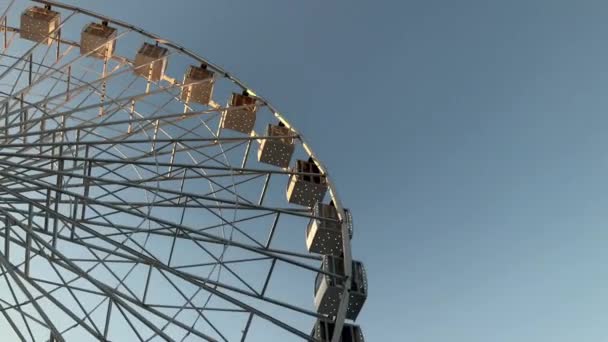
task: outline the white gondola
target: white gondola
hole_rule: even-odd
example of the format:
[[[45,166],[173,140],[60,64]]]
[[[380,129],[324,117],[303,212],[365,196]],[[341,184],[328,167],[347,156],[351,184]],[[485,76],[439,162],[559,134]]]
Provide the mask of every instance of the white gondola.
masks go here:
[[[295,149],[295,144],[292,131],[281,123],[277,125],[268,124],[266,133],[268,139],[263,139],[259,147],[258,154],[258,161],[283,168],[287,168],[289,165]]]
[[[59,12],[51,10],[50,6],[42,7],[33,6],[27,9],[21,14],[20,29],[20,36],[21,38],[49,45],[59,36],[60,16]]]
[[[318,254],[340,256],[343,251],[342,233],[341,224],[336,209],[332,202],[329,205],[318,202],[313,208],[313,215],[316,217],[311,220],[307,228],[306,241],[307,248],[309,252]]]
[[[108,26],[108,23],[105,21],[101,23],[91,23],[85,27],[81,35],[80,54],[102,59],[108,59],[112,57],[115,50],[116,43],[117,31],[115,28]]]
[[[290,176],[287,191],[287,198],[290,203],[296,204],[308,207],[312,207],[318,202],[322,201],[327,191],[327,185],[326,178],[321,172],[318,167],[312,159],[307,160],[309,161],[297,160],[295,169],[292,171],[296,172]]]
[[[228,129],[246,134],[250,134],[254,127],[256,120],[256,114],[257,110],[255,97],[249,96],[247,91],[245,91],[241,94],[233,93],[227,109],[224,111],[222,121],[222,129]]]
[[[312,332],[311,337],[315,338],[317,341],[324,342],[331,342],[335,328],[335,324],[330,322],[319,320],[315,325]],[[343,327],[341,336],[339,342],[364,342],[364,337],[361,329],[358,325],[348,324],[344,324]]]
[[[342,294],[344,290],[343,279],[334,277],[323,273],[318,273],[316,278],[315,287],[315,306],[319,314],[323,314],[332,317],[336,315]],[[360,312],[364,304],[367,297],[367,280],[365,270],[362,263],[358,261],[352,261],[352,277],[351,286],[349,290],[349,303],[346,318],[355,320]],[[344,276],[344,262],[342,258],[331,256],[324,256],[323,261],[322,270],[339,276]]]
[[[208,67],[204,64],[200,66],[190,66],[184,77],[184,87],[182,88],[181,99],[188,104],[192,102],[207,105],[212,100],[214,81],[214,73],[206,68]]]
[[[167,61],[168,49],[160,46],[147,43],[144,43],[137,52],[134,63],[134,73],[151,81],[159,81],[164,76],[167,65]]]

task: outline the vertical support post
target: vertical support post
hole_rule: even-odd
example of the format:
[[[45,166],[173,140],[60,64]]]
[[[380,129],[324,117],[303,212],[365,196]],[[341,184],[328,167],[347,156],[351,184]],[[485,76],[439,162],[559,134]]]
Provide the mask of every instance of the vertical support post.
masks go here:
[[[72,168],[75,169],[77,165],[78,161],[77,160],[79,156],[80,148],[81,133],[81,129],[77,129],[76,134],[76,145],[75,143],[74,153],[75,157],[72,164]]]
[[[66,139],[64,137],[65,133],[65,114],[63,115],[61,115],[61,121],[60,125],[61,129],[60,134],[60,141],[62,144],[64,140]],[[60,145],[62,146],[64,145]]]
[[[156,147],[156,143],[159,127],[159,119],[155,120],[154,127],[153,140],[151,150],[150,152],[154,152]]]
[[[4,253],[7,260],[10,260],[10,228],[11,224],[10,219],[7,215],[4,216],[5,232],[5,240]]]
[[[244,156],[242,161],[241,168],[245,168],[250,153],[250,149],[252,144],[253,139],[250,139],[247,144],[244,154]]]
[[[61,29],[59,29],[57,30],[56,39],[57,44],[56,53],[56,60],[59,60],[60,56],[60,52],[61,34]]]
[[[32,78],[33,60],[33,53],[30,53],[29,56],[29,70],[28,81],[28,85],[31,86],[32,84]]]
[[[153,267],[154,266],[150,265],[146,280],[145,288],[144,289],[144,293],[142,299],[142,303],[144,303],[145,304],[147,296],[150,280]]]
[[[20,98],[20,132],[22,136],[24,144],[25,143],[27,143],[27,135],[26,135],[28,115],[28,110],[24,108],[24,93],[21,93]]]
[[[266,177],[260,197],[258,201],[258,205],[260,206],[262,205],[267,191],[270,178],[272,174],[270,173],[268,173]]]
[[[133,99],[132,98],[131,103],[129,115],[129,123],[127,133],[130,134],[133,132],[133,125],[132,120],[133,122],[133,117],[135,109],[135,100]]]
[[[101,86],[101,90],[102,92],[100,96],[100,103],[99,116],[103,116],[105,111],[104,108],[104,104],[106,95],[106,91],[107,85],[105,80],[103,80]],[[108,60],[104,58],[104,61],[102,71],[102,79],[105,79],[107,71],[107,64]]]
[[[176,150],[177,142],[173,142],[173,144],[171,154],[170,163],[168,173],[168,177],[171,178],[172,174],[173,166],[175,159]]]
[[[5,128],[4,126],[5,134],[5,143],[8,143],[9,139],[9,115],[8,117],[9,110],[9,106],[8,102],[9,101],[5,102],[4,110]]]
[[[73,202],[72,215],[71,220],[72,218],[71,226],[70,239],[74,241],[75,235],[76,224],[75,222],[77,221],[78,205],[79,200],[75,197],[74,196]]]
[[[107,299],[109,300],[108,307],[106,315],[106,319],[103,336],[105,341],[106,340],[107,340],[111,315],[113,302],[112,299]]]
[[[58,163],[58,171],[57,176],[56,187],[58,188],[55,192],[55,196],[54,211],[59,213],[59,205],[61,200],[62,194],[61,190],[63,189],[63,182],[64,160],[59,158]],[[53,225],[53,232],[52,245],[55,249],[57,244],[58,230],[59,218],[54,216]],[[63,151],[63,145],[59,145],[59,157],[62,157]]]
[[[32,229],[33,215],[33,204],[29,202],[28,207],[28,219],[27,221],[28,229],[26,233],[26,238],[25,261],[25,276],[29,278],[30,268],[31,250],[32,240],[31,233]]]
[[[67,73],[66,92],[66,102],[70,100],[70,91],[72,66],[70,65],[69,64]]]
[[[56,132],[54,132],[50,135],[52,136],[51,142],[52,142],[50,149],[51,153],[51,157],[55,157],[55,148],[56,136]],[[50,215],[49,210],[45,211],[44,228],[45,232],[48,232],[49,228]],[[49,188],[46,193],[46,202],[45,204],[47,208],[50,208],[51,204],[51,198],[52,190]],[[52,172],[55,168],[55,162],[51,161],[50,167]]]
[[[40,154],[43,154],[44,150],[44,146],[43,146],[45,139],[45,134],[44,132],[46,128],[46,117],[45,119],[46,113],[46,104],[44,104],[44,109],[42,113],[41,112],[42,117],[40,125],[40,137],[39,141],[41,145],[40,146]]]
[[[92,161],[88,160],[89,154],[89,145],[85,145],[85,153],[83,167],[83,184],[84,188],[83,193],[83,198],[81,202],[82,209],[81,214],[81,220],[85,221],[86,213],[86,206],[87,208],[86,198],[88,198],[89,192],[89,178],[87,178],[91,176],[91,162]]]
[[[19,115],[19,122],[20,132],[23,133],[24,129],[24,115],[23,117],[24,109],[24,96],[22,92],[19,97],[19,104],[20,108]]]

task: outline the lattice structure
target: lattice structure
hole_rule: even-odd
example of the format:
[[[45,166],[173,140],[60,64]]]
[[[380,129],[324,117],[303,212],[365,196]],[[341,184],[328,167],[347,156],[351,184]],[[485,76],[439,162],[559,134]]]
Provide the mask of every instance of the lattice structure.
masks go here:
[[[324,166],[299,133],[275,107],[226,71],[185,48],[132,25],[73,6],[44,0],[6,2],[0,57],[0,194],[0,328],[2,341],[231,341],[295,341],[363,342],[360,329],[348,321],[355,319],[367,295],[367,281],[361,263],[352,263],[350,245],[352,223]],[[309,296],[316,281],[334,293],[331,310],[322,310]],[[332,229],[333,247],[323,241],[322,229]],[[315,297],[324,298],[318,285]]]

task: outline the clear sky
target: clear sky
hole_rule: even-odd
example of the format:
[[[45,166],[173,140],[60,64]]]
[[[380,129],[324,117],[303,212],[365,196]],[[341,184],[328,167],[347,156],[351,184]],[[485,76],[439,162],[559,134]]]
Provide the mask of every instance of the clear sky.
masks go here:
[[[585,0],[477,0],[333,1],[237,0],[69,0],[73,3],[131,22],[189,47],[234,73],[277,106],[302,131],[328,167],[346,206],[351,208],[357,221],[353,255],[367,263],[371,296],[359,320],[369,341],[463,342],[514,341],[604,341],[608,335],[608,248],[608,182],[608,26],[606,1]]]

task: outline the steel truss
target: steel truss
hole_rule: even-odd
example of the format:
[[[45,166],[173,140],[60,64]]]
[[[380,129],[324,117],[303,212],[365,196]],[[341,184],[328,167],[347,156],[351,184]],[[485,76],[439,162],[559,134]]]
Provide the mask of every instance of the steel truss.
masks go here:
[[[309,330],[319,318],[337,324],[332,341],[337,342],[347,313],[351,273],[350,235],[345,220],[345,212],[326,169],[297,130],[270,103],[226,71],[183,47],[128,24],[83,9],[51,1],[36,0],[29,2],[8,2],[0,18],[0,166],[0,263],[0,325],[14,340],[29,341],[116,340],[167,341],[203,340],[210,341],[258,340],[270,335],[287,340],[301,339],[313,341]],[[286,168],[278,168],[258,162],[255,154],[261,141],[288,138],[296,140],[294,159],[313,159],[327,179],[329,198],[335,206],[342,226],[344,274],[336,274],[320,269],[320,256],[308,253],[304,245],[304,231],[309,220],[318,218],[310,208],[287,204],[284,191],[290,175],[315,176]],[[20,39],[19,14],[33,3],[51,6],[63,16],[52,45]],[[258,120],[251,136],[220,129],[229,94],[246,91],[258,100]],[[117,28],[116,51],[112,58],[100,59],[80,53],[79,35],[84,24],[101,20]],[[202,65],[216,73],[215,93],[209,105],[186,103],[179,97],[185,85],[179,73],[189,65]],[[159,82],[149,81],[134,74],[134,49],[145,41],[169,48],[169,69]],[[311,286],[320,272],[345,283],[337,315],[331,318],[317,313],[311,302]],[[263,132],[267,124],[280,122],[292,131],[289,136],[270,136]]]

